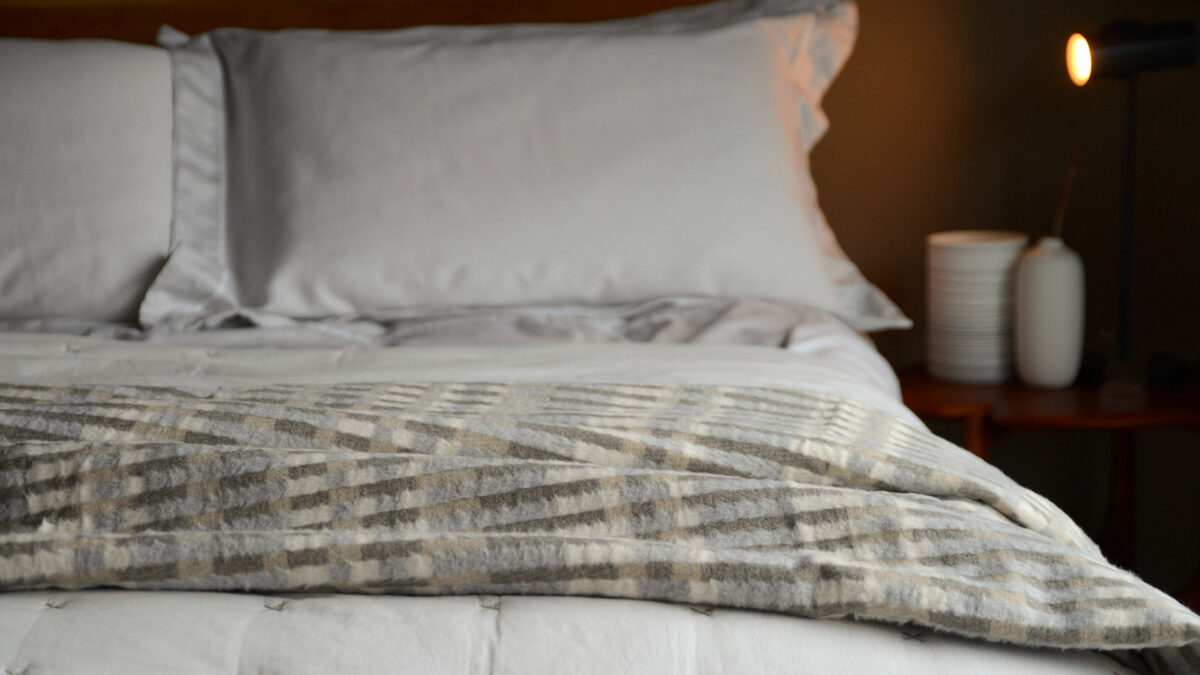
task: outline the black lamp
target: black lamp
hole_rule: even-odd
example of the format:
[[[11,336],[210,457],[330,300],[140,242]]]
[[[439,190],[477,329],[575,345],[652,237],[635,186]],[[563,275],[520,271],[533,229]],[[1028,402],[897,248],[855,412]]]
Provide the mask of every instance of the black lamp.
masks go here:
[[[1120,245],[1119,290],[1117,310],[1117,368],[1128,368],[1131,358],[1131,283],[1133,260],[1133,228],[1138,88],[1138,74],[1144,71],[1194,65],[1197,61],[1197,29],[1194,22],[1185,20],[1154,25],[1145,25],[1130,21],[1113,22],[1093,33],[1072,35],[1068,40],[1066,57],[1069,77],[1077,86],[1085,86],[1093,76],[1125,78],[1128,82],[1127,95],[1128,106],[1125,143],[1123,205]]]

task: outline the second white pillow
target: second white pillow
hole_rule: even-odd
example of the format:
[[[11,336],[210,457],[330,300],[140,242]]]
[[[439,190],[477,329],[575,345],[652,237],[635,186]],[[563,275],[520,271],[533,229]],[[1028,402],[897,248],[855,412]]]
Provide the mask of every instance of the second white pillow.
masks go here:
[[[851,49],[857,19],[853,5],[792,0],[763,3],[738,2],[609,24],[416,29],[384,33],[221,31],[175,43],[178,174],[175,231],[177,250],[142,307],[142,322],[189,328],[238,311],[297,318],[351,315],[404,307],[623,302],[669,295],[758,297],[821,307],[866,330],[905,324],[903,317],[844,257],[823,220],[808,171],[807,151],[824,129],[819,98]]]

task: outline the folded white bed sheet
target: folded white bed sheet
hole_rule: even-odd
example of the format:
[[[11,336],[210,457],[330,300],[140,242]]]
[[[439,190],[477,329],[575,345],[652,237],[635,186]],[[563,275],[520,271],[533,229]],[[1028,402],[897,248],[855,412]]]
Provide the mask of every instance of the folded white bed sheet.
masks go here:
[[[0,335],[0,378],[11,383],[53,385],[92,383],[174,386],[191,391],[285,383],[492,381],[499,382],[632,382],[652,384],[736,385],[790,389],[802,385],[806,390],[848,396],[920,423],[898,400],[894,376],[861,338],[814,338],[798,344],[803,352],[743,345],[567,344],[500,346],[345,347],[333,349],[268,349],[237,347],[220,348],[140,343],[91,337],[64,337],[9,333]]]
[[[154,373],[157,382],[215,367],[218,373],[254,372],[282,358],[279,366],[262,372],[263,377],[293,378],[310,370],[294,368],[298,361],[338,359],[344,369],[347,352],[363,367],[358,373],[339,370],[328,377],[348,379],[380,376],[373,363],[423,363],[427,356],[406,351],[372,351],[371,346],[459,346],[465,349],[436,352],[458,360],[475,353],[470,347],[523,347],[523,351],[504,353],[510,359],[525,353],[511,368],[493,371],[492,378],[524,377],[533,371],[548,379],[559,373],[529,370],[529,361],[540,362],[546,354],[561,353],[563,373],[572,374],[580,359],[605,359],[604,352],[582,349],[542,350],[552,345],[649,343],[667,347],[648,357],[658,368],[682,358],[670,348],[678,344],[718,346],[732,345],[780,347],[872,383],[897,398],[900,392],[894,372],[868,339],[828,312],[810,307],[756,300],[689,297],[667,297],[645,302],[594,307],[560,305],[483,308],[424,309],[351,320],[292,321],[255,327],[182,332],[76,320],[0,321],[6,364],[34,377],[93,378],[144,376]],[[218,360],[207,350],[178,351],[146,349],[137,344],[113,345],[116,340],[227,350]],[[238,352],[238,348],[282,348],[315,350],[311,356]],[[729,372],[735,384],[743,374],[735,356]],[[467,362],[449,375],[475,377],[465,369],[479,364]],[[65,349],[84,350],[86,357],[62,358]],[[438,374],[428,370],[416,373],[401,371],[398,376],[427,377]],[[637,376],[636,369],[612,372],[612,377]],[[130,373],[122,369],[122,364],[135,361],[139,366]],[[196,364],[187,369],[173,370],[176,361]],[[90,371],[59,371],[85,364]],[[93,336],[96,340],[72,341],[70,336]]]

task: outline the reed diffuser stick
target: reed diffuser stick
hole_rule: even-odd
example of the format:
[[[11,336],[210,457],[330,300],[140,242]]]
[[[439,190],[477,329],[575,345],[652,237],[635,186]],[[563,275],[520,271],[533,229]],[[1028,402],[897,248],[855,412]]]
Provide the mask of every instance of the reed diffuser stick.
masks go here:
[[[1052,225],[1051,236],[1055,238],[1061,238],[1065,217],[1071,198],[1075,176],[1081,159],[1082,147],[1077,145],[1073,154],[1072,160],[1067,172],[1065,182],[1058,206],[1056,215]]]

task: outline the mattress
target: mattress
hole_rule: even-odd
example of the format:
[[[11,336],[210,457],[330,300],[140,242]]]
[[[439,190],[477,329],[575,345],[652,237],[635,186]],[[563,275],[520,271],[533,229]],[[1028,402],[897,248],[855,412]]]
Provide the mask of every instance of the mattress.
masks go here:
[[[1129,672],[1105,655],[1079,650],[1034,649],[985,643],[916,627],[844,620],[820,620],[707,605],[606,598],[476,594],[435,597],[314,593],[224,593],[195,591],[49,590],[0,594],[0,664],[10,672],[187,672],[608,673],[985,672],[1042,673]],[[563,344],[268,349],[158,344],[72,336],[0,334],[0,371],[8,383],[53,387],[83,383],[176,387],[198,395],[231,387],[388,382],[548,382],[704,385],[792,389],[850,398],[916,426],[921,424],[899,401],[894,375],[864,337],[819,321],[793,332],[788,350],[745,345]]]
[[[537,675],[553,673],[655,675],[886,673],[955,674],[971,672],[1022,675],[1132,672],[1099,654],[1027,649],[977,642],[915,628],[846,621],[812,620],[766,613],[603,598],[499,596],[421,597],[334,595],[272,595],[98,590],[94,591],[15,593],[0,598],[0,666],[12,673],[335,673],[388,673],[422,675]]]

